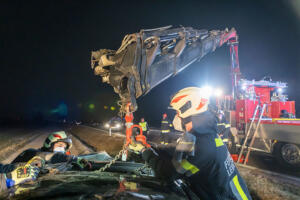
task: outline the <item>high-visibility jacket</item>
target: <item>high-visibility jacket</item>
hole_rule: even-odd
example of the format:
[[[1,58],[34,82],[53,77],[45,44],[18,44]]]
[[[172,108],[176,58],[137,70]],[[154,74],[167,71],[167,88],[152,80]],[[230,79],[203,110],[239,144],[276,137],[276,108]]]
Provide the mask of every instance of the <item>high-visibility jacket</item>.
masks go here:
[[[185,177],[184,179],[189,182],[192,190],[201,200],[250,200],[252,199],[245,183],[239,173],[226,146],[218,135],[217,132],[217,121],[215,115],[209,111],[191,117],[193,127],[190,133],[196,137],[194,148],[194,154],[190,155],[184,152],[183,153],[182,159],[172,158],[168,158],[166,153],[154,152],[150,149],[143,152],[142,157],[148,162],[155,172],[156,176],[161,176],[170,182],[170,178],[178,179],[178,175],[174,175],[174,167],[178,174],[180,174]],[[172,167],[170,167],[170,163],[172,163]]]
[[[148,130],[148,125],[146,121],[142,122],[139,122],[139,124],[142,128],[143,133],[144,132]]]
[[[170,128],[173,127],[172,123],[167,119],[169,118],[164,118],[166,119],[162,119],[161,124],[161,132],[164,133],[169,133],[170,132]]]

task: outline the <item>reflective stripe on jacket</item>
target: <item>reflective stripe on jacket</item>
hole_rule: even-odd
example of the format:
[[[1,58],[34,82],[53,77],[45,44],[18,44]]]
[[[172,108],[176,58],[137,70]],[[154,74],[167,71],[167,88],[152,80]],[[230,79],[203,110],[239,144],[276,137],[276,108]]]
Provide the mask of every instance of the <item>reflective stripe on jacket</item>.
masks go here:
[[[167,119],[163,119],[161,122],[161,132],[164,133],[169,133],[170,132],[170,128],[173,126],[171,122],[170,124],[170,121],[166,118]]]

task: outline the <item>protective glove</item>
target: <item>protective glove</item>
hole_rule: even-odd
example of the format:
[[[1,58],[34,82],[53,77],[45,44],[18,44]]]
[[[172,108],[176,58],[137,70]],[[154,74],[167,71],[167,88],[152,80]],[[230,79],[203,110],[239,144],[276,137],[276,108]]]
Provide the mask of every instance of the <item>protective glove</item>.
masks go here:
[[[91,170],[92,168],[92,163],[82,158],[77,157],[74,162],[72,162],[73,165],[81,170]]]
[[[25,182],[34,180],[37,178],[40,171],[39,167],[30,165],[31,164],[19,164],[16,168],[16,169],[11,172],[6,174],[6,184],[8,188],[12,187],[12,186],[20,184]]]
[[[128,147],[129,149],[129,150],[137,154],[141,154],[146,148],[142,143],[138,142],[133,139],[132,140],[131,145],[130,143]]]
[[[45,161],[42,157],[38,156],[34,156],[33,158],[28,161],[26,165],[31,165],[33,167],[44,168],[45,166]]]

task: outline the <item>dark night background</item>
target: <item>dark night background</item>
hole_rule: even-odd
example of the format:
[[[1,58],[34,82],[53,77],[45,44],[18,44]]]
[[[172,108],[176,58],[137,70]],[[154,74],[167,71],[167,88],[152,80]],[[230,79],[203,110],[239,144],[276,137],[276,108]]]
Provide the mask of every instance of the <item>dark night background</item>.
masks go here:
[[[1,53],[0,82],[1,97],[0,102],[0,119],[31,119],[37,116],[53,119],[61,113],[66,114],[65,104],[68,112],[68,119],[93,120],[104,120],[109,117],[115,115],[117,111],[110,111],[111,106],[117,107],[116,103],[118,99],[109,85],[102,84],[100,79],[94,75],[90,67],[90,52],[101,48],[118,49],[125,34],[137,32],[141,29],[153,28],[169,25],[177,25],[189,26],[199,29],[221,29],[235,27],[239,35],[240,42],[239,55],[242,74],[248,79],[260,79],[268,74],[275,81],[287,82],[289,86],[287,92],[290,100],[295,100],[299,117],[300,103],[300,48],[300,4],[298,0],[262,1],[208,1],[211,3],[203,3],[199,1],[166,1],[35,1],[10,1],[0,3]],[[139,109],[135,117],[145,116],[152,124],[158,121],[168,105],[170,95],[186,86],[200,86],[207,84],[217,87],[221,87],[230,93],[230,63],[228,47],[222,47],[189,68],[177,76],[165,82],[157,87],[147,95],[138,100]],[[108,109],[103,108],[108,105]]]

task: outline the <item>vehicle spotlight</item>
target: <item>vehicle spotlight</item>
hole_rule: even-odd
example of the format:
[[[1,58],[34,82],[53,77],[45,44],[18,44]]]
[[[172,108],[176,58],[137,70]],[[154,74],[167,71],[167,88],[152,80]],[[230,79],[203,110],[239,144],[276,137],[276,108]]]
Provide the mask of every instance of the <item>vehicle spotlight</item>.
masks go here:
[[[281,88],[279,88],[277,89],[278,93],[282,93],[283,91],[283,89]]]
[[[247,89],[247,85],[243,84],[241,88],[242,90],[246,90]]]
[[[122,126],[120,124],[116,124],[116,128],[120,128]]]
[[[202,88],[204,93],[207,97],[210,97],[212,94],[212,88],[209,86],[205,86]]]
[[[216,90],[215,88],[214,94],[217,98],[218,97],[222,96],[223,92],[221,89],[217,88]]]
[[[105,126],[107,128],[109,128],[110,127],[108,123],[106,123]]]

